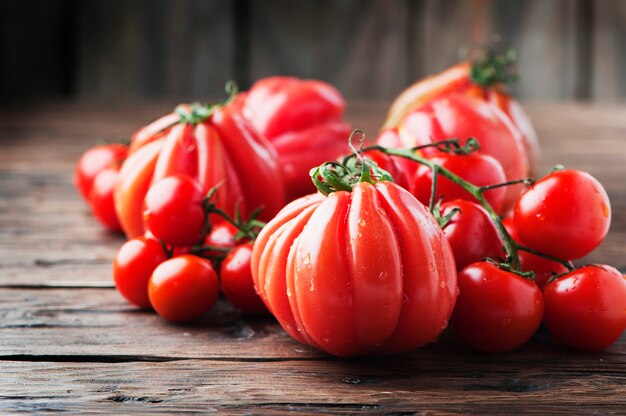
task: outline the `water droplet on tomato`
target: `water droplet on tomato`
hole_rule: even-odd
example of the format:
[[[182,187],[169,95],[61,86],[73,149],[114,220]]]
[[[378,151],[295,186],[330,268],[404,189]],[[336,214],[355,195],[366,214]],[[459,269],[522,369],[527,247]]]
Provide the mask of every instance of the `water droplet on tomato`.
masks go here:
[[[379,279],[386,279],[388,276],[388,272],[384,271],[383,271],[379,273],[378,276]]]
[[[288,297],[291,297],[292,295],[292,291],[291,293],[290,287],[289,289],[288,287],[286,292]]]
[[[366,221],[365,220],[361,218],[358,223],[358,224],[360,227],[364,227],[366,225]]]
[[[441,289],[445,289],[446,287],[446,283],[443,279],[440,283],[440,287]]]
[[[315,283],[313,279],[312,280],[311,278],[310,283],[309,291],[312,292],[315,290]]]
[[[450,322],[446,319],[445,318],[442,322],[441,329],[443,330],[447,328],[449,323]]]
[[[403,302],[404,304],[408,304],[410,303],[410,299],[406,293],[404,293],[403,296]],[[625,312],[626,314],[626,309]]]
[[[302,260],[303,264],[308,265],[310,264],[310,253],[307,253],[302,256]]]

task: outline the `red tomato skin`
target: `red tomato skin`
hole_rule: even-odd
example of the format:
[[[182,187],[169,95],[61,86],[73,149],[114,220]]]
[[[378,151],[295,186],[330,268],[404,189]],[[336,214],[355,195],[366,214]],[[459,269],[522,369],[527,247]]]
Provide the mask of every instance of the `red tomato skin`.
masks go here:
[[[351,192],[339,191],[325,197],[318,194],[299,199],[286,206],[262,231],[256,241],[252,257],[252,270],[255,287],[270,310],[289,334],[296,339],[337,356],[399,353],[413,349],[433,341],[447,325],[457,294],[455,265],[450,246],[431,214],[406,190],[390,182],[379,182],[375,184],[358,183]]]
[[[288,201],[316,191],[309,177],[310,169],[349,152],[348,139],[352,129],[349,125],[341,120],[345,109],[345,101],[339,91],[329,84],[315,80],[304,80],[293,77],[282,77],[278,76],[261,79],[255,83],[245,97],[244,101],[245,113],[254,127],[272,143],[278,153]]]
[[[220,271],[221,287],[222,291],[229,302],[238,309],[248,313],[257,314],[266,314],[268,311],[264,303],[255,290],[251,269],[251,256],[253,244],[249,242],[235,247],[226,257],[222,262]]]
[[[203,198],[207,193],[198,182],[186,175],[169,176],[152,186],[146,196],[144,218],[146,227],[156,238],[174,246],[188,246],[198,243],[203,237],[206,220],[206,216],[203,206]]]
[[[150,308],[151,306],[148,296],[148,283],[154,269],[160,264],[167,260],[167,256],[161,244],[154,239],[141,237],[127,241],[119,250],[114,259],[113,264],[113,275],[115,284],[118,291],[127,301],[141,308]]]
[[[75,185],[83,199],[89,201],[92,186],[98,174],[105,169],[120,165],[126,159],[128,152],[128,147],[122,144],[110,144],[106,145],[96,146],[87,150],[80,158],[75,171]]]
[[[210,232],[205,237],[203,245],[227,249],[231,249],[235,247],[237,243],[234,238],[238,231],[237,227],[226,221],[222,221],[214,224],[211,228]],[[213,250],[203,252],[203,256],[223,256],[225,253],[221,251]]]
[[[496,259],[505,257],[501,240],[494,224],[486,210],[474,202],[460,199],[441,204],[442,217],[446,215],[456,208],[460,209],[443,229],[445,235],[454,253],[456,267],[459,272],[467,266],[486,258]]]
[[[133,151],[122,167],[115,191],[116,210],[123,230],[130,237],[143,234],[145,230],[143,221],[144,199],[151,185],[168,176],[182,174],[190,176],[199,182],[207,190],[222,183],[214,196],[216,205],[232,215],[238,204],[244,217],[259,206],[264,206],[260,218],[267,221],[284,206],[285,197],[277,155],[271,144],[255,130],[239,111],[240,106],[232,104],[215,111],[211,117],[198,124],[182,124],[175,113],[166,116],[143,128],[134,135],[131,146]]]
[[[488,155],[475,152],[468,155],[458,155],[442,153],[429,159],[447,169],[476,186],[496,185],[507,181],[503,168],[496,159]],[[429,204],[432,191],[432,185],[433,177],[431,168],[420,164],[412,180],[410,191],[418,200],[426,205]],[[477,202],[474,197],[458,185],[438,174],[436,194],[436,201],[442,196],[444,202],[456,199],[463,199]],[[492,189],[484,193],[484,197],[498,214],[502,211],[506,193],[506,187]]]
[[[436,97],[424,104],[417,106],[403,118],[397,127],[398,132],[404,147],[408,148],[423,145],[453,137],[458,139],[462,145],[470,137],[475,137],[480,145],[480,151],[495,158],[502,166],[508,181],[525,178],[529,171],[528,161],[520,133],[501,110],[478,98],[462,93],[451,92]],[[522,190],[522,185],[507,186],[504,211],[510,209],[514,204]],[[433,149],[423,149],[423,154],[430,157],[438,152]]]
[[[155,269],[149,281],[148,292],[151,305],[159,315],[169,321],[179,323],[189,322],[196,319],[213,307],[217,300],[219,292],[219,284],[217,275],[209,261],[193,255],[185,254],[165,261]]]
[[[540,252],[565,260],[571,260],[583,257],[595,249],[604,239],[608,231],[611,219],[610,203],[606,192],[600,183],[588,173],[576,170],[563,170],[553,172],[535,183],[522,195],[515,206],[514,215],[514,224],[522,243]]]
[[[117,232],[121,231],[121,227],[115,210],[114,197],[114,192],[115,186],[119,173],[119,167],[113,167],[102,170],[96,177],[92,185],[89,197],[89,202],[93,213],[100,223],[110,230]]]
[[[466,344],[480,351],[494,353],[510,351],[524,345],[533,335],[541,324],[544,308],[544,304],[541,292],[533,282],[513,273],[499,269],[496,265],[485,262],[477,262],[460,271],[458,278],[460,294],[453,314],[452,321],[456,331]]]
[[[370,150],[363,153],[366,157],[377,164],[377,166],[386,171],[391,175],[395,183],[405,189],[409,190],[410,184],[410,177],[408,173],[405,169],[400,158],[388,155],[378,150]]]
[[[617,341],[626,328],[626,277],[613,267],[604,265],[588,265],[567,274],[547,284],[544,290],[545,308],[545,316],[544,320],[550,331],[555,343],[564,345],[584,351],[601,351],[608,348]]]
[[[555,275],[561,274],[566,272],[569,270],[562,264],[528,252],[519,250],[518,254],[521,270],[525,272],[530,271],[535,272],[534,280],[538,287],[543,290],[548,280]],[[514,225],[512,217],[502,219],[502,222],[507,231],[516,242],[520,243],[518,232]]]

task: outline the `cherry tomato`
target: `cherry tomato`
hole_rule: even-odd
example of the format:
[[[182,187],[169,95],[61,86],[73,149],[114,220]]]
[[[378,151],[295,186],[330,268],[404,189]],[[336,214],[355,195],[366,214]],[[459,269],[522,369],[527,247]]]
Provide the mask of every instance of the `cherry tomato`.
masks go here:
[[[467,155],[441,154],[430,158],[431,161],[452,172],[471,183],[477,186],[493,185],[506,182],[506,178],[503,168],[495,158],[485,154],[474,152]],[[430,201],[433,178],[432,169],[424,165],[420,165],[417,170],[412,180],[410,191],[421,202],[428,206]],[[464,199],[477,202],[475,198],[461,187],[445,177],[438,175],[437,179],[436,200],[443,196],[443,202],[457,199]],[[506,191],[505,187],[490,190],[484,193],[484,197],[496,212],[500,213],[503,207]]]
[[[588,173],[576,170],[562,170],[553,172],[532,185],[520,198],[515,206],[514,215],[514,223],[522,243],[538,251],[562,259],[569,260],[581,258],[596,248],[604,239],[609,229],[611,217],[610,203],[606,192],[600,183]]]
[[[158,314],[169,321],[182,323],[192,321],[206,312],[216,303],[219,291],[219,284],[217,276],[211,264],[208,260],[192,255],[187,254],[172,258],[164,262],[155,269],[150,279],[148,290],[150,302]]]
[[[228,249],[234,248],[236,244],[234,237],[237,234],[238,230],[234,225],[226,221],[222,221],[212,226],[211,231],[206,236],[203,245],[219,248]],[[205,256],[222,256],[226,253],[222,251],[210,251],[210,250],[202,254]]]
[[[394,180],[394,183],[408,190],[410,186],[410,178],[409,174],[406,170],[403,161],[407,161],[407,159],[391,156],[381,151],[375,150],[371,150],[364,152],[364,156],[365,156],[374,162],[382,169],[388,172]],[[415,164],[415,163],[409,161],[410,163]]]
[[[476,203],[466,200],[459,199],[442,204],[440,213],[444,216],[450,213],[455,208],[459,210],[443,228],[444,233],[450,244],[454,255],[457,270],[460,271],[470,264],[488,257],[495,259],[504,257],[502,243],[495,226],[486,210]]]
[[[543,290],[546,283],[553,276],[567,272],[569,270],[562,264],[528,252],[519,250],[518,255],[520,262],[520,267],[522,271],[531,271],[535,273],[534,280],[538,287]],[[513,223],[513,219],[510,217],[503,220],[502,222],[506,229],[514,240],[519,243],[520,242],[518,233]]]
[[[150,308],[150,303],[148,296],[148,284],[151,274],[157,266],[167,260],[167,256],[161,244],[157,241],[151,238],[142,237],[127,241],[119,250],[114,259],[113,264],[113,274],[115,285],[120,294],[131,303],[142,308]]]
[[[89,196],[89,202],[95,217],[104,225],[109,229],[113,231],[121,231],[121,227],[115,210],[114,197],[114,191],[119,172],[119,167],[113,167],[102,170],[96,177],[93,183]]]
[[[88,201],[93,183],[100,172],[107,168],[118,166],[126,159],[128,152],[128,147],[122,144],[109,144],[107,145],[95,146],[86,151],[80,158],[75,171],[75,185],[84,199]]]
[[[425,207],[407,191],[394,183],[382,181],[375,184],[364,182],[356,184],[351,191],[337,191],[328,195],[314,194],[297,200],[286,206],[260,233],[254,246],[252,258],[252,272],[256,288],[264,301],[286,331],[297,340],[338,356],[396,353],[413,349],[433,341],[447,325],[457,294],[455,264],[450,246],[435,220]]]
[[[268,311],[264,303],[255,290],[251,269],[251,255],[253,243],[244,243],[234,248],[222,262],[220,273],[222,291],[231,304],[242,311],[256,314],[267,313]]]
[[[544,307],[541,291],[533,282],[513,273],[499,268],[493,264],[485,262],[477,262],[463,269],[458,276],[458,280],[460,293],[453,313],[452,322],[459,336],[470,346],[483,352],[503,352],[515,349],[526,343],[533,335],[541,323]]]
[[[578,269],[551,282],[544,288],[545,310],[545,322],[550,331],[555,343],[587,351],[601,351],[609,347],[617,341],[626,328],[626,277],[613,267],[604,265],[589,265]]]
[[[207,193],[198,182],[185,175],[175,175],[166,178],[152,186],[146,195],[144,219],[147,229],[157,238],[172,246],[189,246],[197,243],[202,239],[206,224],[206,216],[202,201]]]

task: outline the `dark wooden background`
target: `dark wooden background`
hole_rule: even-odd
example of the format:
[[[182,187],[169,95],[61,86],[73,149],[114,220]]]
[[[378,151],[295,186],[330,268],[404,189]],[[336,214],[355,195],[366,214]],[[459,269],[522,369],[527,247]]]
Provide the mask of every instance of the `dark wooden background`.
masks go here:
[[[323,0],[0,0],[0,100],[66,97],[101,100],[174,98],[199,98],[220,94],[225,80],[235,78],[244,88],[257,78],[277,73],[324,79],[336,85],[351,99],[390,99],[411,81],[457,62],[459,47],[474,47],[488,42],[495,32],[517,49],[523,76],[517,88],[521,98],[535,100],[620,100],[626,98],[626,0]]]

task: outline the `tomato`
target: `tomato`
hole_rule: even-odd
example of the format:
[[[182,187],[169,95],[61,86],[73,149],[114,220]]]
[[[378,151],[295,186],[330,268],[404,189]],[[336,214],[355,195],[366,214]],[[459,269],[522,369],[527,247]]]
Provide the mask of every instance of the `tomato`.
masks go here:
[[[116,287],[120,294],[131,303],[142,308],[150,308],[150,303],[148,296],[148,283],[152,273],[157,266],[167,260],[167,256],[161,244],[154,239],[147,237],[142,237],[127,241],[119,250],[114,259],[113,264],[113,276]]]
[[[398,157],[391,156],[381,151],[375,150],[370,150],[363,153],[367,158],[374,162],[382,169],[388,172],[393,178],[396,184],[408,190],[410,186],[410,177],[402,161],[407,161],[407,159],[398,158]],[[411,164],[417,164],[414,162],[409,161]]]
[[[451,246],[458,272],[470,264],[486,258],[496,259],[505,257],[501,241],[494,223],[485,209],[473,202],[461,199],[443,203],[441,207],[441,215],[444,216],[450,213],[455,208],[460,209],[444,227],[443,231]]]
[[[604,239],[610,226],[611,214],[610,203],[606,192],[600,183],[588,173],[576,170],[560,170],[550,174],[535,183],[522,195],[515,206],[514,215],[514,224],[522,243],[540,252],[567,260],[578,259],[593,251]]]
[[[119,174],[119,167],[110,167],[103,170],[97,175],[92,185],[88,200],[94,215],[104,226],[113,231],[121,231],[121,227],[115,211],[114,196],[115,185]]]
[[[95,146],[86,151],[80,158],[75,171],[75,185],[83,198],[88,202],[94,180],[99,173],[107,168],[114,167],[121,164],[127,156],[128,150],[127,146],[120,144],[109,144],[107,145]]]
[[[352,128],[342,120],[345,107],[345,101],[339,91],[325,82],[314,80],[303,80],[292,77],[275,76],[262,79],[256,82],[249,91],[244,101],[246,113],[254,127],[274,145],[279,156],[283,179],[287,193],[287,199],[291,200],[315,191],[309,177],[309,170],[323,162],[334,159],[343,154],[349,152],[348,139]]]
[[[544,287],[549,279],[555,275],[561,274],[567,272],[568,270],[564,265],[555,261],[524,251],[518,251],[518,255],[520,262],[520,267],[523,272],[531,271],[535,273],[534,280],[538,287],[543,290]],[[503,220],[502,222],[506,229],[514,240],[520,244],[520,241],[518,233],[513,223],[513,219],[510,217]]]
[[[480,186],[494,185],[506,182],[506,177],[502,167],[497,160],[490,156],[475,152],[467,155],[459,155],[443,153],[430,159],[430,160],[475,185]],[[420,164],[412,180],[410,190],[413,195],[425,205],[429,205],[432,191],[433,171],[427,166]],[[438,174],[436,194],[436,202],[442,196],[444,201],[451,201],[455,199],[462,199],[474,201],[477,200],[461,187],[445,177]],[[506,193],[506,189],[502,187],[492,189],[484,193],[484,197],[496,212],[501,213]]]
[[[301,198],[286,206],[260,233],[254,246],[252,257],[252,272],[255,285],[265,303],[285,330],[295,339],[338,356],[396,353],[413,349],[433,341],[447,325],[457,294],[455,265],[450,246],[438,225],[426,208],[407,191],[391,182],[382,181],[374,185],[367,182],[356,183],[351,191],[337,191],[326,196],[316,194]]]
[[[165,178],[151,187],[146,196],[144,218],[146,228],[157,238],[170,245],[177,246],[187,246],[199,243],[204,236],[207,220],[207,216],[204,209],[203,202],[206,192],[198,182],[186,175],[174,175]]]
[[[222,291],[229,302],[237,308],[245,312],[259,314],[268,312],[267,308],[255,290],[251,269],[251,256],[253,244],[249,242],[237,246],[230,252],[222,262],[220,271],[221,287]]]
[[[180,323],[189,322],[199,317],[213,307],[217,300],[219,292],[219,284],[217,276],[211,264],[208,260],[192,255],[187,254],[172,258],[164,262],[155,269],[149,281],[148,291],[150,302],[157,313],[167,320]]]
[[[212,113],[204,117],[194,117],[191,121],[174,112],[143,128],[132,137],[131,154],[122,167],[115,193],[116,210],[124,232],[130,237],[142,234],[145,230],[143,222],[144,200],[150,186],[166,177],[178,174],[188,175],[198,181],[204,189],[211,189],[214,185],[222,184],[217,191],[214,200],[218,207],[233,215],[236,207],[240,206],[244,217],[262,205],[261,219],[269,219],[284,206],[285,200],[277,154],[271,144],[256,132],[240,112],[239,106],[232,104],[213,109]],[[180,112],[197,113],[199,107],[183,106]]]
[[[505,84],[476,79],[472,74],[476,69],[481,70],[480,65],[491,65],[486,59],[481,62],[463,62],[435,75],[426,78],[417,82],[402,92],[396,99],[389,110],[382,130],[388,130],[397,128],[403,118],[414,109],[431,101],[450,93],[458,93],[482,101],[490,108],[490,112],[499,113],[519,132],[524,149],[524,154],[528,156],[531,171],[536,170],[539,157],[539,143],[537,135],[529,119],[519,102],[508,93]],[[399,147],[411,147],[409,144]],[[494,69],[493,65],[487,71]],[[481,135],[475,135],[479,140]]]
[[[236,243],[235,238],[234,238],[238,231],[237,227],[226,221],[222,221],[212,226],[210,233],[205,238],[203,245],[208,246],[225,249],[231,249],[235,247]],[[226,253],[222,252],[224,251],[210,250],[202,254],[206,256],[222,256]]]
[[[626,277],[613,267],[602,265],[589,265],[578,269],[549,283],[544,289],[545,309],[545,321],[555,342],[574,348],[587,351],[601,351],[609,347],[617,341],[626,328]]]
[[[460,293],[453,313],[452,322],[456,331],[466,344],[483,352],[503,352],[512,350],[525,344],[535,333],[542,321],[544,306],[541,290],[532,282],[513,273],[499,268],[493,264],[485,262],[478,262],[468,266],[459,273],[458,280]]]

